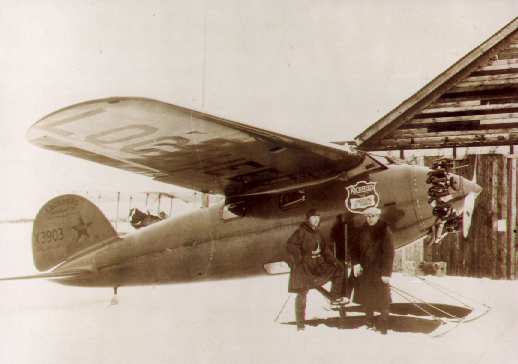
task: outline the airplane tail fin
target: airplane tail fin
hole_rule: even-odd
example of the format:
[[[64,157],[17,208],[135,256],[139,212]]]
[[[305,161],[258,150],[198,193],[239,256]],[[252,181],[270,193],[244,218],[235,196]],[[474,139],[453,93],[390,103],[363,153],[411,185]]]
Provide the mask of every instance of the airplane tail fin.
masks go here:
[[[33,225],[32,244],[34,265],[40,271],[45,271],[59,264],[72,255],[92,245],[104,240],[117,237],[116,232],[109,221],[95,205],[83,197],[71,194],[56,197],[47,202],[39,211]]]

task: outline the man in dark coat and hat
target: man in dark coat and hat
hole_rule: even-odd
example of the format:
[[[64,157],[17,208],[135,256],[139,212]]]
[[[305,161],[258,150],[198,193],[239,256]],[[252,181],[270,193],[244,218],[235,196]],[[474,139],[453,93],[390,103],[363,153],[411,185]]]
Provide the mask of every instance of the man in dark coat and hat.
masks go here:
[[[377,327],[382,334],[387,334],[390,303],[391,303],[390,286],[389,286],[395,252],[391,230],[385,222],[380,219],[381,212],[379,208],[372,207],[363,212],[366,218],[366,224],[360,227],[358,238],[351,247],[351,258],[355,280],[354,285],[354,294],[353,301],[364,306],[367,322],[367,326],[374,327],[374,311],[379,311],[381,314]]]
[[[309,289],[315,288],[323,285],[330,280],[332,281],[331,295],[333,304],[341,304],[345,303],[342,297],[342,289],[345,272],[345,266],[339,261],[335,257],[330,245],[323,237],[319,231],[320,217],[315,209],[310,209],[306,215],[306,219],[292,235],[287,242],[287,248],[292,260],[288,291],[292,293],[297,293],[295,304],[295,310],[297,326],[297,330],[303,330],[305,318],[306,298]]]

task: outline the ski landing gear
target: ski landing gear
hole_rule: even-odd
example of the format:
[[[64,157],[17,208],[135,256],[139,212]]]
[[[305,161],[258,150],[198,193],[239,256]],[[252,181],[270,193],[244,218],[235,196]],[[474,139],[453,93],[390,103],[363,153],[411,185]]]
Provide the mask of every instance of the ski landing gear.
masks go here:
[[[426,183],[432,185],[428,190],[429,199],[428,202],[433,208],[433,214],[437,219],[432,229],[432,243],[438,243],[449,233],[456,232],[460,230],[462,226],[462,215],[453,209],[449,202],[452,198],[450,191],[460,189],[450,172],[453,167],[453,160],[445,158],[441,158],[433,163],[431,170],[428,174]]]
[[[476,320],[485,315],[492,309],[486,304],[477,302],[449,289],[422,277],[414,276],[428,286],[460,304],[460,306],[457,306],[427,302],[403,289],[391,285],[391,290],[404,300],[415,307],[416,311],[415,315],[428,317],[429,320],[437,322],[438,326],[429,335],[432,337],[439,337],[445,335],[462,324]]]

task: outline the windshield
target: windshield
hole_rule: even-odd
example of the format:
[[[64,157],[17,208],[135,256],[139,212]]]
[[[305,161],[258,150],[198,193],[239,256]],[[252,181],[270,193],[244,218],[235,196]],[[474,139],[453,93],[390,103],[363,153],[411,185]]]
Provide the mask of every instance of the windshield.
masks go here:
[[[370,157],[378,162],[383,165],[397,164],[395,160],[388,156],[378,155],[370,153],[369,154]]]

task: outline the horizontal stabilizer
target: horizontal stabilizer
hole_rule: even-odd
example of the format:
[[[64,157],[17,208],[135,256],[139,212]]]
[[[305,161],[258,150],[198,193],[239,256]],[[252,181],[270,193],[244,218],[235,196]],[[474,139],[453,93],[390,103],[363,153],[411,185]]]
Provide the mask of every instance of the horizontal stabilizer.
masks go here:
[[[0,278],[0,282],[1,281],[24,280],[33,279],[64,278],[76,276],[82,274],[90,272],[86,270],[75,270],[73,271],[53,272],[37,274],[33,275],[19,276]]]

